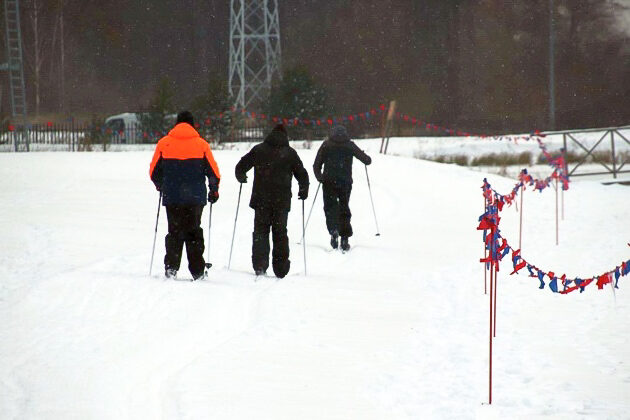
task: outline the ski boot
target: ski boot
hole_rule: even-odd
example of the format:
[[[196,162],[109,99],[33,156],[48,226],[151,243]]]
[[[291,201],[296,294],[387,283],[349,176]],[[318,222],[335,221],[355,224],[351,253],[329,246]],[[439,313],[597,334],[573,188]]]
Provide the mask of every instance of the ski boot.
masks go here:
[[[175,279],[177,274],[177,270],[170,268],[169,268],[165,270],[165,278],[168,279]]]
[[[348,251],[350,248],[348,237],[341,237],[341,250],[344,252]]]
[[[338,249],[338,239],[339,237],[337,232],[333,232],[331,235],[331,239],[330,243],[333,249]]]
[[[202,274],[198,275],[193,275],[193,277],[192,281],[196,281],[203,280],[207,279],[207,272],[203,272]]]

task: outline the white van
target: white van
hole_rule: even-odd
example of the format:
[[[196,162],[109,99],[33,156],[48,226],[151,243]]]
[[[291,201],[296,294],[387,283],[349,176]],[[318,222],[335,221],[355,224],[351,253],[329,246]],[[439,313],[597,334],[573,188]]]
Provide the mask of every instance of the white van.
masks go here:
[[[105,133],[111,136],[112,143],[136,143],[142,141],[142,133],[140,129],[140,125],[136,113],[123,113],[108,117],[105,121]]]
[[[106,134],[110,135],[113,143],[147,143],[154,139],[156,133],[143,133],[137,113],[120,113],[122,114],[113,115],[105,119],[105,130]],[[177,114],[167,114],[164,118],[165,124],[170,128],[175,125]],[[161,137],[162,133],[158,135]]]

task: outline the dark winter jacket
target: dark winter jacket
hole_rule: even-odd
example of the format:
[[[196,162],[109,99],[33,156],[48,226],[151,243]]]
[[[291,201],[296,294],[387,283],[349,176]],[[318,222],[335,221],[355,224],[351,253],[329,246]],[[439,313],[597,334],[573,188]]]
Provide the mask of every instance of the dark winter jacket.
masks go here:
[[[319,182],[335,184],[339,186],[349,186],[353,184],[352,171],[353,158],[357,158],[363,163],[367,165],[371,164],[371,158],[365,153],[352,141],[343,127],[336,127],[329,139],[323,142],[317,154],[313,167],[315,176]],[[324,167],[322,174],[322,166]]]
[[[150,167],[150,176],[156,187],[163,195],[163,202],[164,206],[177,205],[206,205],[208,197],[204,178],[208,178],[210,192],[218,194],[220,175],[218,167],[208,144],[189,123],[179,123],[163,138],[157,144]]]
[[[309,182],[309,177],[296,151],[289,146],[287,133],[275,127],[263,142],[253,147],[236,165],[235,174],[240,183],[247,179],[246,174],[253,166],[254,176],[253,189],[249,206],[254,209],[261,208],[269,208],[290,210],[291,204],[291,186],[293,176],[298,180],[300,191],[308,192]]]

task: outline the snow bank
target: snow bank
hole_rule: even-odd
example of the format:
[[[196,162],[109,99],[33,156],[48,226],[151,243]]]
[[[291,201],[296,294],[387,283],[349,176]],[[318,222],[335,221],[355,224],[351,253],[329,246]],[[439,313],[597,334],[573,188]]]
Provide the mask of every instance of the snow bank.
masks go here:
[[[562,296],[539,290],[537,280],[500,271],[493,405],[487,407],[488,298],[484,295],[481,234],[475,230],[483,205],[480,185],[485,175],[497,190],[508,192],[515,181],[454,166],[406,158],[376,155],[369,172],[382,237],[376,236],[363,166],[354,165],[355,181],[351,203],[355,233],[350,254],[330,252],[319,193],[307,234],[308,276],[303,276],[300,202],[295,198],[289,221],[292,269],[284,280],[267,277],[254,282],[250,260],[253,211],[246,206],[252,182],[244,186],[231,271],[226,269],[238,190],[232,171],[243,150],[215,152],[223,175],[220,200],[213,210],[210,280],[192,283],[183,268],[178,281],[164,281],[160,272],[166,221],[162,210],[153,277],[148,272],[158,196],[147,177],[151,150],[125,153],[52,153],[0,154],[0,233],[0,417],[9,419],[110,418],[318,419],[627,418],[630,408],[629,285],[624,277],[615,298],[609,289]],[[572,276],[600,273],[628,258],[630,187],[576,181],[565,195],[565,217],[560,226],[560,246],[555,247],[554,192],[525,192],[523,254],[530,262]],[[510,209],[503,211],[502,232],[512,242],[518,239],[518,212]],[[310,171],[316,149],[298,151]],[[316,191],[313,184],[307,207]]]

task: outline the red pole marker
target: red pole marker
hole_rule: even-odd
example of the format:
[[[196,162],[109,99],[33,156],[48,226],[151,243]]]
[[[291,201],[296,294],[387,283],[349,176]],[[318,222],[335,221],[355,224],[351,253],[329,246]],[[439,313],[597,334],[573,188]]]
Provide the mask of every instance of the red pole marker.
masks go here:
[[[562,195],[562,220],[564,220],[564,188],[560,190],[560,192]]]
[[[520,207],[520,216],[519,237],[519,249],[522,249],[522,229],[523,209],[523,197],[525,189],[525,187],[523,184],[521,188]]]
[[[559,241],[559,236],[558,217],[558,180],[556,177],[555,182],[555,200],[556,198],[555,205],[556,213],[555,217],[556,223],[556,245],[558,245]]]
[[[493,333],[493,297],[493,272],[491,267],[490,274],[490,296],[489,303],[490,301],[489,320],[490,325],[489,330],[489,404],[493,403],[492,402],[492,355]]]
[[[488,295],[487,294],[487,267],[485,261],[483,266],[484,268],[484,294]],[[484,214],[487,210],[487,200],[484,195]],[[487,249],[484,242],[484,259],[488,258],[487,257]]]
[[[495,268],[494,279],[495,284],[494,285],[494,313],[493,320],[494,318],[493,333],[494,337],[496,337],[496,328],[497,298],[497,294],[498,282],[497,284],[498,276],[498,270],[499,269]]]

